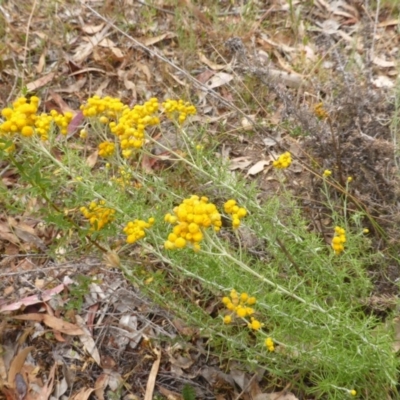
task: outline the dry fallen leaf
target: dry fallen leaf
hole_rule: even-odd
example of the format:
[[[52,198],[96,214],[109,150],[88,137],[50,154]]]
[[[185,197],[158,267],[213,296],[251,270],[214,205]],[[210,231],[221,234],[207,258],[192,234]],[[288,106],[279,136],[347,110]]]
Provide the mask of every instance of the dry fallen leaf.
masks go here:
[[[103,29],[104,25],[104,23],[100,23],[99,25],[92,25],[88,24],[81,27],[82,31],[90,35],[95,34]]]
[[[48,378],[46,383],[41,389],[41,390],[36,398],[36,400],[47,400],[50,398],[51,394],[53,391],[54,384],[55,382],[54,377],[55,379],[55,372],[57,364],[55,363],[54,363],[49,373]]]
[[[379,66],[380,67],[385,68],[389,68],[397,66],[395,61],[388,61],[383,58],[376,56],[375,56],[372,61],[374,64]]]
[[[386,76],[382,75],[379,75],[376,79],[372,79],[372,83],[373,83],[375,87],[380,88],[390,88],[394,87],[394,84],[392,80]]]
[[[166,39],[170,39],[176,37],[176,34],[171,32],[168,32],[161,35],[155,37],[151,37],[144,40],[141,42],[146,46],[150,46],[155,44]]]
[[[259,173],[263,170],[265,166],[270,164],[272,162],[269,160],[260,160],[249,169],[246,175],[248,176],[251,175],[255,175]]]
[[[95,150],[91,155],[87,157],[86,161],[86,165],[90,168],[93,168],[97,162],[99,153],[98,150]]]
[[[252,161],[249,157],[245,157],[241,156],[243,157],[238,157],[230,160],[229,168],[230,170],[234,170],[241,169],[242,170],[248,167],[252,162]]]
[[[37,79],[36,80],[31,82],[26,85],[27,89],[29,92],[34,91],[44,86],[53,80],[55,76],[55,74],[54,72],[50,72],[50,73]]]
[[[92,357],[100,367],[101,363],[100,355],[95,342],[83,319],[78,315],[75,316],[77,323],[82,331],[83,331],[83,334],[79,336],[79,338],[88,354]]]
[[[151,369],[146,387],[146,391],[145,395],[144,400],[151,400],[153,399],[153,395],[156,379],[158,372],[160,364],[161,358],[161,351],[155,348],[153,350],[157,357],[153,364]]]
[[[221,72],[219,72],[211,77],[205,84],[208,88],[213,89],[224,85],[229,82],[233,79],[233,75],[227,73]]]
[[[256,115],[248,115],[247,117],[243,117],[241,120],[241,125],[244,130],[249,131],[247,130],[252,130],[254,127],[255,119]]]
[[[90,388],[82,388],[82,389],[71,397],[71,400],[88,400],[91,394],[93,393],[94,389]]]
[[[228,67],[226,66],[228,65],[222,65],[214,63],[205,56],[202,52],[198,52],[199,60],[213,70],[222,70]]]
[[[259,394],[253,398],[255,399],[253,400],[299,400],[294,394],[289,392],[282,391],[280,392],[269,393]]]
[[[42,322],[51,328],[61,332],[68,335],[82,335],[85,333],[79,327],[73,324],[53,316],[46,314],[33,313],[29,314],[25,314],[11,317],[18,320],[22,320]]]
[[[104,371],[97,379],[95,385],[95,394],[98,400],[103,400],[105,399],[104,394],[104,392],[108,385],[109,379],[109,374]]]
[[[51,289],[49,289],[41,293],[41,296],[35,295],[24,298],[16,302],[12,303],[8,305],[4,305],[0,307],[0,312],[10,311],[14,311],[19,309],[23,306],[27,306],[49,301],[53,297],[57,294],[63,291],[66,286],[71,283],[69,281],[68,283],[64,283],[57,286]]]
[[[30,346],[21,350],[16,356],[11,363],[10,368],[8,375],[8,383],[9,387],[14,388],[15,386],[15,380],[18,373],[20,373],[25,362],[25,360],[30,351],[34,349],[34,346]]]

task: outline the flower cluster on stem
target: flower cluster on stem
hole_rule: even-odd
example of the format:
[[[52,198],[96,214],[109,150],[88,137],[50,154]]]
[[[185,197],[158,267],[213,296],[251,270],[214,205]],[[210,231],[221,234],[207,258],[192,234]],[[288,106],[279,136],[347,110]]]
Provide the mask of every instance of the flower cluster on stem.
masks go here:
[[[163,103],[163,107],[168,118],[170,119],[174,119],[174,116],[177,115],[177,121],[181,124],[186,120],[188,115],[196,114],[196,108],[191,104],[182,100],[174,100],[168,99]]]
[[[240,225],[241,221],[241,219],[247,215],[247,212],[245,208],[241,207],[238,206],[236,200],[230,199],[224,205],[224,211],[232,216],[232,225],[233,229],[237,229]]]
[[[11,107],[4,108],[1,113],[2,117],[6,120],[0,125],[0,136],[20,134],[25,137],[29,137],[33,136],[35,132],[40,136],[42,140],[47,140],[49,131],[52,123],[59,128],[60,132],[64,135],[66,135],[68,126],[74,115],[70,112],[66,112],[62,115],[55,110],[51,110],[49,114],[45,113],[37,115],[40,100],[37,96],[33,96],[28,99],[24,97],[19,98],[13,103]]]
[[[104,206],[106,201],[102,200],[100,202],[92,201],[88,207],[81,207],[80,210],[86,219],[88,219],[91,226],[91,230],[98,231],[104,228],[104,226],[113,221],[115,217],[115,210]]]
[[[194,195],[189,198],[184,199],[182,203],[173,209],[174,215],[169,213],[165,215],[165,222],[175,225],[172,231],[168,236],[168,240],[164,243],[164,247],[169,250],[182,248],[186,247],[189,242],[195,251],[200,251],[200,243],[204,238],[203,229],[212,227],[217,233],[222,225],[221,216],[214,204],[209,202],[207,197],[201,197]]]
[[[136,220],[128,222],[124,229],[123,230],[124,232],[127,236],[126,242],[130,244],[134,243],[145,236],[145,229],[151,228],[155,221],[156,220],[152,217],[147,220],[148,221],[140,220],[136,219]]]
[[[231,289],[230,296],[223,297],[222,302],[229,311],[231,311],[231,314],[224,317],[224,324],[230,324],[235,316],[244,319],[244,318],[251,317],[247,322],[247,326],[252,330],[260,330],[263,324],[252,316],[255,311],[252,307],[256,302],[256,297],[251,297],[246,293],[244,292],[240,294],[235,289]]]
[[[338,255],[344,251],[344,244],[346,241],[346,234],[345,229],[337,226],[334,228],[335,232],[334,236],[332,240],[332,247],[336,255],[337,254]]]
[[[285,152],[279,156],[277,160],[273,161],[273,166],[278,169],[285,169],[289,167],[291,165],[292,161],[291,155],[290,152]]]

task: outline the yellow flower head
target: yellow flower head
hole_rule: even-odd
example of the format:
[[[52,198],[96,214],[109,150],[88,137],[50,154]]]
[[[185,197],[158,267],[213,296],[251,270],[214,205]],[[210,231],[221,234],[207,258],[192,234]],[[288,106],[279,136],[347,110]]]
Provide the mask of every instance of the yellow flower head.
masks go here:
[[[106,202],[102,201],[98,202],[92,201],[88,207],[81,207],[80,210],[86,219],[88,219],[91,226],[91,230],[99,231],[105,227],[109,223],[113,221],[115,217],[115,210],[104,206]]]
[[[338,226],[337,225],[334,229],[335,233],[333,238],[332,241],[332,247],[336,255],[338,255],[342,252],[344,251],[344,244],[346,241],[346,234],[345,229]]]
[[[145,229],[149,229],[154,224],[155,220],[154,218],[149,218],[147,221],[141,220],[136,219],[136,220],[128,222],[123,231],[127,236],[126,242],[130,244],[134,243],[139,240],[145,237]]]
[[[224,203],[224,211],[232,216],[232,225],[233,229],[237,229],[240,225],[241,221],[241,219],[247,215],[247,211],[244,207],[239,207],[234,199],[230,199]]]
[[[164,218],[165,222],[175,225],[172,232],[168,237],[168,241],[164,244],[166,249],[184,248],[189,243],[195,251],[199,251],[200,247],[200,242],[203,241],[205,228],[213,227],[214,231],[219,231],[222,224],[221,216],[214,204],[209,202],[208,198],[195,195],[183,200],[181,204],[173,209],[174,216],[170,213],[166,214]]]
[[[292,161],[290,152],[285,152],[279,156],[277,160],[273,161],[273,166],[278,169],[285,169],[289,167],[291,165]]]

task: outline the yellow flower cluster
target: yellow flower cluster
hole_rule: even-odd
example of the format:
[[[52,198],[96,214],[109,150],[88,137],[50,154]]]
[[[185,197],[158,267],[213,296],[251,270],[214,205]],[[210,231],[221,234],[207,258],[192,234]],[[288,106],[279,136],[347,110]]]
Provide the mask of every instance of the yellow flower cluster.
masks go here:
[[[101,143],[98,146],[99,152],[99,156],[104,157],[108,157],[115,153],[115,144],[111,142],[106,141]]]
[[[42,113],[42,114],[38,116],[35,122],[36,131],[44,141],[48,139],[48,135],[53,119],[51,115],[50,114]]]
[[[117,122],[112,122],[109,124],[111,132],[119,138],[122,155],[126,158],[130,157],[134,150],[142,147],[145,141],[145,131],[146,127],[156,125],[160,122],[158,117],[154,115],[159,110],[159,104],[157,98],[152,98],[142,105],[137,105],[130,109],[128,108],[124,109],[121,116]]]
[[[233,229],[237,229],[240,225],[240,220],[247,215],[247,212],[245,208],[241,207],[238,206],[235,200],[231,199],[224,204],[224,210],[227,214],[231,214],[232,218],[232,225]]]
[[[49,131],[52,123],[54,123],[60,130],[61,134],[65,135],[67,134],[68,126],[72,119],[74,115],[70,112],[66,112],[63,114],[58,113],[56,110],[51,110],[49,114],[43,113],[37,117],[35,123],[36,131],[40,136],[42,140],[47,140]]]
[[[105,225],[114,220],[115,216],[115,210],[110,208],[104,207],[106,201],[102,200],[98,203],[93,200],[88,207],[81,207],[80,210],[86,219],[88,219],[91,226],[91,230],[100,231]]]
[[[253,330],[260,330],[263,324],[259,321],[253,317],[251,317],[255,311],[251,306],[256,303],[256,297],[251,297],[246,293],[244,292],[240,294],[234,289],[232,289],[229,297],[223,297],[222,302],[228,310],[232,311],[232,315],[226,315],[222,321],[226,324],[230,324],[235,316],[242,318],[250,317],[250,321],[247,326]]]
[[[203,239],[203,234],[202,229],[212,226],[217,233],[222,225],[221,216],[213,203],[210,203],[207,197],[201,197],[194,195],[184,200],[180,205],[174,208],[174,215],[169,213],[165,215],[165,221],[171,224],[176,224],[173,229],[164,245],[165,249],[177,249],[186,247],[188,243],[191,243],[195,252],[200,250],[200,243]]]
[[[323,177],[327,178],[331,176],[332,175],[332,171],[330,170],[325,170],[323,173]]]
[[[277,160],[273,161],[273,165],[275,168],[282,169],[288,168],[291,165],[292,161],[290,152],[285,152],[279,156]]]
[[[335,234],[332,240],[332,247],[334,251],[337,255],[344,251],[344,244],[346,241],[346,234],[345,229],[337,226],[333,229],[335,230]]]
[[[66,135],[68,126],[71,121],[74,115],[70,112],[65,112],[64,114],[60,114],[55,110],[51,110],[50,114],[55,124],[57,125],[60,130],[61,134]]]
[[[37,117],[36,113],[39,105],[39,98],[33,95],[29,100],[24,97],[19,98],[12,104],[12,108],[4,108],[0,114],[6,119],[0,126],[0,133],[7,134],[15,134],[19,133],[23,136],[29,137],[33,135],[35,122]]]
[[[178,115],[178,122],[182,124],[186,119],[188,115],[194,115],[197,111],[194,105],[191,104],[182,100],[176,100],[168,99],[162,104],[166,114],[169,119],[173,119],[176,114]]]
[[[6,119],[0,126],[0,132],[7,134],[14,134],[19,133],[23,136],[30,137],[35,133],[39,134],[42,140],[47,140],[51,124],[54,123],[60,130],[63,135],[66,135],[68,126],[73,117],[73,113],[69,112],[61,114],[54,110],[50,111],[49,115],[43,112],[40,116],[36,114],[39,106],[39,98],[33,95],[29,100],[24,97],[17,99],[13,104],[13,108],[6,108],[2,110],[2,116]]]
[[[323,104],[322,102],[318,103],[314,106],[314,112],[316,116],[320,119],[327,119],[329,116],[328,112],[324,109]]]
[[[119,142],[123,158],[128,158],[138,149],[142,148],[145,142],[145,131],[147,127],[156,125],[160,123],[159,117],[155,114],[159,111],[160,106],[157,98],[152,98],[143,104],[139,104],[131,108],[123,104],[120,99],[109,97],[101,98],[97,95],[87,99],[87,103],[81,106],[82,114],[86,117],[97,117],[102,124],[108,124],[111,132],[118,137]],[[178,114],[178,120],[181,124],[185,121],[188,115],[196,113],[196,109],[192,104],[174,100],[166,100],[163,104],[166,116],[171,119]],[[110,155],[110,150],[103,153]]]
[[[272,338],[269,337],[265,339],[265,343],[264,341],[266,348],[267,346],[268,351],[273,352],[275,349],[274,343],[272,339]]]
[[[130,244],[134,243],[138,240],[142,239],[145,235],[145,231],[144,230],[149,228],[154,224],[155,220],[153,217],[149,218],[147,222],[143,220],[139,220],[137,219],[133,221],[128,222],[123,231],[127,236],[126,242]]]
[[[122,103],[120,99],[107,96],[103,98],[98,97],[100,96],[95,95],[87,100],[87,104],[81,105],[80,109],[85,117],[92,117],[103,116],[111,119],[115,119],[121,114],[123,110],[129,108]]]

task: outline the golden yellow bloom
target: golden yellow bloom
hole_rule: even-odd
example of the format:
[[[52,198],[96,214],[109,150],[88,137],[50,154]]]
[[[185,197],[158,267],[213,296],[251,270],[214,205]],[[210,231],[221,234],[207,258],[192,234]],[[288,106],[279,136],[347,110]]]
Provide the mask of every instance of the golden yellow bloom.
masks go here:
[[[273,166],[278,169],[283,169],[287,168],[291,165],[292,161],[290,152],[285,152],[279,156],[277,160],[273,161]]]
[[[272,339],[273,338],[267,337],[269,338],[265,339],[265,343],[264,341],[266,348],[267,346],[268,351],[273,352],[275,350],[274,343]]]
[[[253,330],[260,330],[262,326],[261,322],[252,317],[251,320],[251,321],[248,325],[249,328]]]
[[[91,226],[91,230],[95,230],[98,231],[102,229],[106,225],[114,220],[115,216],[115,210],[104,206],[105,202],[101,201],[98,203],[94,201],[90,203],[89,207],[81,207],[80,210],[86,219],[88,219]]]
[[[345,229],[337,226],[334,228],[335,234],[332,240],[332,247],[336,255],[337,255],[344,251],[344,244],[346,241],[346,234]]]
[[[123,231],[127,236],[126,242],[130,244],[134,243],[139,240],[145,237],[145,229],[147,229],[151,227],[154,223],[155,222],[154,218],[149,218],[147,222],[143,220],[139,220],[137,219],[133,221],[128,222]]]
[[[332,175],[332,171],[328,170],[325,170],[323,173],[323,177],[327,177],[326,178],[331,176]]]
[[[173,229],[173,237],[169,236],[167,241],[174,243],[175,246],[168,245],[164,247],[170,249],[177,248],[182,248],[190,243],[195,251],[200,251],[200,243],[204,237],[203,231],[207,228],[212,226],[216,232],[218,231],[222,225],[221,215],[219,213],[215,205],[208,202],[208,198],[196,196],[195,195],[183,200],[181,204],[173,209],[174,215],[169,213],[165,215],[164,219],[166,223],[176,224]]]
[[[255,297],[251,297],[245,292],[239,293],[234,289],[232,289],[229,297],[226,296],[222,298],[222,302],[227,309],[234,312],[231,316],[232,318],[236,316],[242,319],[253,315],[255,311],[249,305],[255,304],[256,300]],[[248,326],[250,329],[257,330],[261,329],[262,325],[261,322],[252,317],[251,316]]]
[[[115,144],[111,142],[106,141],[101,143],[98,146],[99,152],[99,156],[104,157],[108,157],[112,155],[114,153],[115,149]]]
[[[174,100],[168,99],[161,105],[163,105],[167,118],[171,119],[177,118],[178,122],[181,124],[186,120],[188,115],[192,115],[197,112],[196,108],[190,103],[186,102],[186,103],[182,100]]]
[[[247,215],[247,211],[245,208],[241,207],[238,206],[236,200],[232,199],[230,199],[224,203],[224,210],[227,214],[231,214],[232,218],[232,225],[233,229],[237,229],[240,225],[241,221],[241,219]]]

